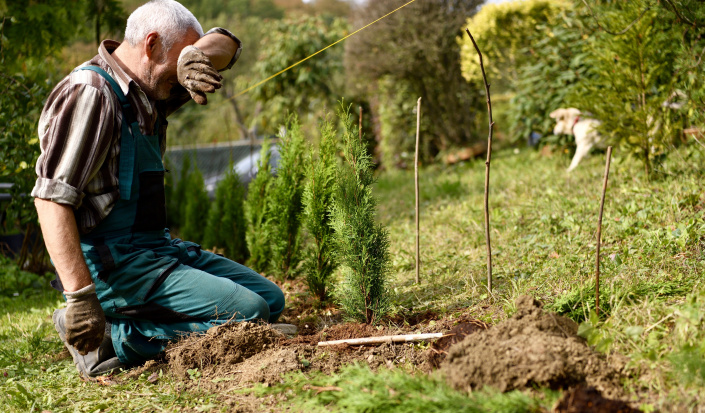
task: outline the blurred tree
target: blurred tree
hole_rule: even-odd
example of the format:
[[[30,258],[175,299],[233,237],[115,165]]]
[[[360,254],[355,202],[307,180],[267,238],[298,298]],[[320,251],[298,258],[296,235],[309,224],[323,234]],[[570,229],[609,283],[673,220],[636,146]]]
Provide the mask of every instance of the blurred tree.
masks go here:
[[[202,174],[196,166],[194,170],[187,175],[184,190],[184,207],[182,213],[181,227],[178,235],[185,240],[203,244],[205,233],[205,226],[208,221],[208,215],[211,203],[206,190]]]
[[[580,71],[580,67],[570,68],[576,61],[571,58],[565,59],[580,50],[580,45],[567,43],[580,40],[571,35],[576,31],[562,31],[559,36],[552,32],[555,22],[566,18],[561,14],[569,7],[569,2],[560,0],[526,0],[484,5],[477,14],[468,19],[466,25],[480,46],[488,80],[492,87],[493,107],[495,126],[500,134],[508,132],[512,141],[527,137],[537,128],[544,132],[551,130],[547,113],[561,105],[567,88],[575,76],[571,76],[572,69]],[[484,85],[477,52],[465,34],[457,39],[461,49],[461,66],[463,75],[476,89],[483,89]],[[559,106],[554,107],[557,101]]]
[[[29,2],[22,0],[0,1],[0,181],[12,183],[12,200],[2,212],[6,217],[2,231],[15,231],[17,225],[28,233],[35,232],[37,220],[32,198],[28,196],[36,179],[34,166],[40,150],[36,133],[36,123],[41,112],[44,99],[58,79],[66,73],[56,73],[56,65],[53,61],[61,49],[78,35],[82,24],[90,15],[91,11],[85,9],[85,0],[45,0],[41,2]],[[28,252],[41,250],[41,239],[32,246],[27,245],[32,237],[26,237],[23,251],[17,259],[23,266],[27,260],[37,269],[41,269],[41,263],[36,261],[37,255]]]
[[[244,211],[245,188],[231,163],[223,180],[217,184],[215,199],[210,209],[204,239],[204,246],[208,248],[217,248],[222,250],[225,256],[239,263],[244,263],[248,256],[245,234],[246,234]]]
[[[473,134],[474,126],[474,113],[477,108],[484,108],[479,99],[479,93],[464,80],[461,74],[459,53],[460,47],[456,41],[467,18],[475,12],[482,0],[418,0],[410,5],[350,38],[346,43],[345,64],[349,89],[357,96],[369,95],[376,117],[386,105],[388,117],[379,119],[384,132],[377,137],[382,142],[389,140],[394,143],[386,147],[397,147],[396,151],[408,150],[414,146],[416,116],[400,102],[410,100],[412,105],[422,96],[423,139],[427,146],[421,155],[428,161],[441,150],[471,142],[477,137]],[[404,4],[405,0],[379,0],[369,2],[354,13],[353,24],[355,28],[362,27]]]
[[[119,33],[124,30],[126,23],[126,15],[118,0],[83,0],[84,4],[82,7],[87,14],[85,21],[88,32],[93,31],[96,44],[98,46],[103,39],[101,29],[105,28],[108,33]]]
[[[527,47],[532,46],[539,36],[535,36],[538,25],[543,25],[554,20],[556,15],[568,7],[567,1],[555,0],[525,0],[484,5],[477,14],[467,20],[467,26],[481,47],[486,74],[492,83],[493,91],[499,91],[513,86],[519,80],[518,69],[528,61]],[[463,76],[472,84],[483,84],[477,52],[465,34],[458,39],[461,49],[461,65]],[[551,35],[544,30],[540,36]]]
[[[195,15],[201,23],[206,20],[218,19],[221,16],[238,16],[243,18],[255,16],[262,19],[279,19],[283,17],[284,13],[283,9],[277,6],[274,1],[270,0],[184,0],[179,1]]]
[[[562,10],[556,10],[556,14],[547,22],[537,24],[534,30],[527,36],[530,42],[518,51],[524,61],[514,69],[517,78],[510,83],[510,99],[507,119],[514,140],[529,139],[533,131],[545,137],[542,142],[573,146],[572,137],[563,136],[559,137],[551,136],[555,121],[548,116],[554,110],[569,105],[567,98],[574,93],[580,82],[587,81],[590,76],[588,54],[586,50],[588,39],[593,31],[585,26],[585,14],[574,8],[567,7]]]
[[[258,87],[253,91],[255,98],[263,103],[262,124],[268,131],[273,131],[285,122],[288,113],[296,113],[301,120],[308,115],[322,110],[326,105],[331,106],[342,89],[342,47],[335,46],[322,53],[281,74]],[[319,51],[343,37],[347,34],[347,24],[342,20],[336,19],[328,25],[322,17],[314,16],[302,16],[295,19],[287,19],[276,22],[264,40],[256,70],[259,79],[265,79]]]
[[[669,101],[681,81],[682,73],[677,73],[675,63],[682,49],[683,31],[672,29],[678,26],[679,17],[661,3],[656,4],[649,0],[635,0],[628,2],[604,1],[594,5],[590,13],[599,23],[599,28],[589,40],[588,46],[591,76],[580,84],[574,95],[569,97],[576,107],[592,112],[602,123],[600,130],[603,135],[643,161],[645,173],[649,176],[653,170],[653,158],[664,154],[673,141],[670,131],[662,127],[665,113],[664,102]]]

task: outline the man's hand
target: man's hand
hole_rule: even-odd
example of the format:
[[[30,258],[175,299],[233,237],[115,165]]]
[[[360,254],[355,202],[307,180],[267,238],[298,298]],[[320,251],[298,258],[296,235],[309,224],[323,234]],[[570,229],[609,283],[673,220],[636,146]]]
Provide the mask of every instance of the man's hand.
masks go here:
[[[106,320],[95,291],[95,283],[74,292],[65,292],[67,303],[67,309],[65,318],[66,336],[67,343],[77,349],[81,355],[85,355],[89,352],[98,348],[102,341],[104,336]]]
[[[222,86],[220,82],[222,77],[213,66],[210,60],[201,50],[194,46],[187,46],[181,52],[177,64],[177,75],[179,83],[187,89],[196,103],[204,105],[208,102],[205,93],[212,93]]]

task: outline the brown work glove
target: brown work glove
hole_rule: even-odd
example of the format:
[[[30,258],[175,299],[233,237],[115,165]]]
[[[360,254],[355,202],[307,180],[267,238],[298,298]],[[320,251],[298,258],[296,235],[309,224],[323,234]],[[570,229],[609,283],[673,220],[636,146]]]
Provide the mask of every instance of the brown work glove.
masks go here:
[[[89,352],[98,348],[104,338],[106,320],[95,291],[95,283],[74,292],[64,292],[67,300],[67,309],[65,317],[66,339],[67,343],[77,349],[81,355],[85,355]]]
[[[222,77],[213,66],[210,60],[201,50],[194,46],[186,46],[181,52],[177,64],[177,75],[179,83],[186,88],[196,103],[204,105],[208,102],[205,93],[212,93],[222,86],[220,82]]]

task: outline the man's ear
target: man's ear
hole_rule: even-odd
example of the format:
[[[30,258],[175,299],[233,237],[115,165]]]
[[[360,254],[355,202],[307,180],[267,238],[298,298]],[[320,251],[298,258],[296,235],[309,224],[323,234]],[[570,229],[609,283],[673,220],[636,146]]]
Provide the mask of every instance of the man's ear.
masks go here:
[[[144,50],[143,51],[145,55],[148,59],[153,60],[153,58],[158,51],[161,45],[159,34],[156,32],[150,32],[145,38],[143,45]]]

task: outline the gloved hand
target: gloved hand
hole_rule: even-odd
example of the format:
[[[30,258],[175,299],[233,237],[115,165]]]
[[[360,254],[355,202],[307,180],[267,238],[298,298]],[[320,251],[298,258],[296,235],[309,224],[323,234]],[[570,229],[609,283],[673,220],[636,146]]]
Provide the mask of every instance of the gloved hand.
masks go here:
[[[66,342],[78,350],[81,355],[85,355],[89,352],[98,348],[104,338],[106,320],[95,291],[95,283],[74,292],[64,292],[67,300],[67,309],[65,317],[66,338]]]
[[[190,45],[182,49],[177,64],[177,75],[179,83],[187,89],[196,103],[204,105],[208,102],[205,93],[212,93],[222,86],[220,82],[222,77],[213,66],[208,57],[198,48]]]

